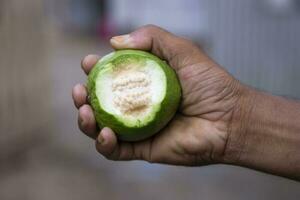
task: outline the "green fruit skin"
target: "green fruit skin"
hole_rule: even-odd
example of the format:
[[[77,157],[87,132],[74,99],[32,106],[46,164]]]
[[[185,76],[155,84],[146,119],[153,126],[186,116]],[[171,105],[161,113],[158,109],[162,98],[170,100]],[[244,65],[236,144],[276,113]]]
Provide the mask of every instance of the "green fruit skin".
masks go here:
[[[176,112],[178,108],[180,102],[181,96],[181,89],[179,81],[175,72],[167,63],[154,55],[144,51],[136,50],[117,50],[113,55],[103,59],[98,62],[94,67],[90,73],[88,77],[87,89],[90,96],[90,103],[94,111],[94,114],[99,127],[101,128],[106,127],[110,127],[117,135],[118,139],[125,141],[137,141],[145,139],[153,135],[158,132],[167,125],[168,122],[172,119]],[[99,101],[96,95],[96,78],[102,67],[106,64],[110,62],[119,56],[123,56],[128,55],[139,56],[147,58],[152,60],[158,63],[166,74],[166,94],[164,100],[162,101],[160,110],[156,113],[154,119],[144,126],[140,127],[127,127],[120,121],[112,115],[103,110],[100,105]]]

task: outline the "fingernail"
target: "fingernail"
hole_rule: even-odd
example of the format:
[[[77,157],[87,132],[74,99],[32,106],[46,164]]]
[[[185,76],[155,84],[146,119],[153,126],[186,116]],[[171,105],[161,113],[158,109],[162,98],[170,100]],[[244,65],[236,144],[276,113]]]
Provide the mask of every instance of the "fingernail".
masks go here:
[[[111,40],[110,40],[112,44],[118,45],[122,45],[130,43],[130,35],[128,34],[125,35],[117,36],[111,38]]]
[[[90,104],[91,103],[91,99],[90,95],[87,95],[86,98],[86,102],[88,102]]]
[[[102,131],[101,131],[97,139],[97,140],[99,144],[103,144],[104,143],[104,139],[102,135]]]

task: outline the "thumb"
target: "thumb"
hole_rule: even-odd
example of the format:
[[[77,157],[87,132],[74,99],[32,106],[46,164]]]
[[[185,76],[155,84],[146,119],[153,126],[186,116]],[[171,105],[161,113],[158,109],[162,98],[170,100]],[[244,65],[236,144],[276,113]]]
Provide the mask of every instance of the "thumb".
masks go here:
[[[170,33],[163,29],[153,25],[149,25],[142,27],[133,32],[129,34],[113,37],[110,41],[113,48],[118,49],[138,49],[152,52],[152,53],[165,60],[175,69],[179,69],[181,67],[199,62],[201,62],[201,55],[206,58],[206,57],[200,50],[200,49],[191,42],[185,39],[176,36]]]

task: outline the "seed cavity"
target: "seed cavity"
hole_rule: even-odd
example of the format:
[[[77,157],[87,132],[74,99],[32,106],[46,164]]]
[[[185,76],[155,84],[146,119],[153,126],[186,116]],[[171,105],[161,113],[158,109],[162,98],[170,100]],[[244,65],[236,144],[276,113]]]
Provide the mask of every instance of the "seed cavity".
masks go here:
[[[151,82],[146,72],[130,70],[131,71],[124,72],[116,75],[112,83],[112,90],[114,94],[114,104],[123,114],[132,115],[140,114],[146,110],[150,106],[151,102],[151,95],[150,86]]]

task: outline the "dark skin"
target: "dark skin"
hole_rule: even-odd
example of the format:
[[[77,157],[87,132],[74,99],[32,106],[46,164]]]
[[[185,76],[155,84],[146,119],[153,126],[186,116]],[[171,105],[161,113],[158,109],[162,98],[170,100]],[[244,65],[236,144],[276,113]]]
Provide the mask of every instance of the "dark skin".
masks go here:
[[[86,100],[88,95],[85,85],[76,85],[73,89],[73,97],[75,105],[79,110],[78,124],[83,133],[96,140],[96,147],[99,153],[111,160],[143,160],[153,163],[162,163],[175,165],[196,166],[217,163],[226,163],[244,166],[300,180],[300,104],[281,98],[262,93],[245,86],[227,72],[210,58],[199,48],[190,41],[176,36],[158,27],[151,25],[141,28],[127,35],[112,37],[111,42],[112,47],[116,49],[138,49],[148,51],[167,61],[172,68],[176,71],[182,87],[182,100],[181,105],[175,117],[161,132],[146,140],[139,142],[123,142],[118,140],[115,134],[110,128],[106,127],[99,131],[96,124],[92,109]],[[95,55],[89,55],[82,60],[82,68],[87,75],[100,57]]]

